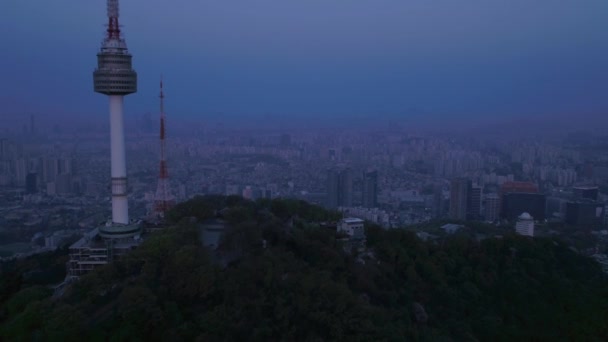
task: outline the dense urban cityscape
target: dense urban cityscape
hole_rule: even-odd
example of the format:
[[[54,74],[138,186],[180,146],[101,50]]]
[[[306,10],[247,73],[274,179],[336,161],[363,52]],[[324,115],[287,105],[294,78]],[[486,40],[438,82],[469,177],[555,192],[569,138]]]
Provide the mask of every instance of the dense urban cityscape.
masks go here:
[[[59,35],[45,36],[20,21],[30,9],[17,2],[8,4],[9,20],[0,20],[11,32],[8,43],[16,51],[0,64],[11,82],[0,93],[0,302],[0,340],[329,341],[461,341],[504,341],[608,340],[608,141],[605,90],[605,45],[600,44],[603,4],[589,0],[589,9],[550,3],[551,10],[517,1],[508,4],[397,3],[382,1],[392,9],[356,1],[338,5],[332,2],[281,3],[268,0],[269,8],[193,2],[176,5],[150,0],[145,9],[126,6],[136,53],[127,47],[119,0],[105,0],[105,28],[93,68],[80,65],[91,35],[89,19],[101,14],[73,3],[37,9],[32,17],[67,21],[50,25]],[[90,87],[105,104],[84,96],[84,74]],[[45,49],[45,62],[36,59],[40,48]]]
[[[198,195],[217,194],[242,196],[247,199],[272,198],[297,198],[367,220],[387,228],[400,228],[439,219],[466,220],[489,222],[508,230],[513,229],[519,215],[527,211],[536,223],[536,230],[530,234],[561,234],[562,227],[573,227],[597,241],[588,245],[586,253],[605,255],[606,247],[602,239],[608,219],[606,196],[608,176],[608,160],[604,149],[605,137],[573,132],[560,140],[543,140],[538,136],[508,140],[480,140],[451,138],[428,134],[414,134],[398,127],[374,130],[350,128],[339,131],[307,131],[292,132],[247,130],[215,125],[180,126],[175,122],[168,137],[168,165],[171,191],[180,202]],[[104,221],[109,214],[106,174],[109,164],[107,137],[102,127],[86,132],[37,127],[33,115],[22,134],[4,137],[0,142],[2,166],[0,180],[2,187],[3,235],[12,241],[4,247],[6,257],[12,248],[22,247],[18,254],[32,251],[30,241],[48,239],[46,247],[54,247],[51,236],[64,236],[69,229],[79,234]],[[140,218],[148,216],[152,209],[158,176],[158,125],[148,114],[131,121],[127,136],[131,205],[133,215]]]

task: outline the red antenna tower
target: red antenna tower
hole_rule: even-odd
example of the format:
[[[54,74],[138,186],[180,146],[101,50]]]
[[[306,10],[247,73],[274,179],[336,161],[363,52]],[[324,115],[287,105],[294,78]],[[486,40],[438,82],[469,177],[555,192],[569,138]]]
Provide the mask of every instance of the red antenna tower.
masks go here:
[[[159,216],[164,217],[165,212],[171,208],[175,203],[169,187],[168,175],[165,150],[165,122],[164,101],[164,97],[162,77],[161,76],[160,87],[160,161],[160,171],[154,206],[154,213]]]
[[[108,22],[107,35],[107,40],[117,39],[115,40],[120,40],[120,27],[118,19],[119,17],[119,13],[118,0],[108,0],[107,3]]]

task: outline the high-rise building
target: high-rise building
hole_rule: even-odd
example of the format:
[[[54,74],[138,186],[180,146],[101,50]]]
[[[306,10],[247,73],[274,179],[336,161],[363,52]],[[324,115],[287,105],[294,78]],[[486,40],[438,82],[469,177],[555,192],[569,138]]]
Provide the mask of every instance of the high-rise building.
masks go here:
[[[467,206],[468,192],[470,185],[471,181],[464,178],[456,178],[452,180],[450,186],[450,201],[449,218],[457,220],[465,220],[467,217]]]
[[[546,203],[546,196],[539,193],[538,186],[533,183],[527,182],[514,182],[507,182],[502,185],[500,190],[501,212],[501,217],[510,220],[516,220],[521,213],[526,212],[530,214],[535,219],[541,221],[545,219]]]
[[[67,173],[63,173],[65,174],[58,174],[55,181],[56,193],[59,194],[63,195],[72,193],[73,187],[71,174]]]
[[[49,158],[51,159],[46,159],[42,160],[42,178],[44,182],[54,182],[58,174],[60,169],[59,160],[55,158]]]
[[[546,215],[546,197],[544,194],[534,193],[507,193],[502,195],[501,204],[501,217],[512,221],[516,220],[519,215],[524,212],[528,212],[535,219],[541,221],[545,219]]]
[[[349,168],[340,170],[334,169],[328,170],[327,185],[327,206],[331,208],[336,208],[341,206],[346,207],[352,206],[353,195],[352,197],[353,189],[353,185],[352,172]]]
[[[70,174],[74,175],[76,173],[75,170],[75,164],[73,159],[71,158],[62,158],[57,160],[58,173],[61,174]]]
[[[370,208],[375,208],[379,206],[377,201],[378,195],[378,171],[372,171],[364,173],[363,182],[363,186],[362,201],[363,207]]]
[[[340,175],[340,193],[341,201],[340,205],[345,207],[349,207],[353,206],[353,174],[351,169],[347,168],[342,171]]]
[[[475,185],[469,182],[468,186],[467,197],[467,220],[479,220],[481,211],[482,187]]]
[[[337,208],[339,205],[339,171],[335,169],[329,169],[327,173],[327,206],[330,208]]]
[[[26,183],[26,179],[28,172],[28,164],[26,159],[21,158],[16,160],[15,161],[15,173],[14,171],[15,176],[15,180],[17,184],[17,186],[21,187],[25,187]]]
[[[550,196],[546,198],[546,208],[545,212],[548,219],[557,219],[564,218],[566,213],[566,207],[568,200],[560,196]]]
[[[37,181],[38,177],[37,173],[30,172],[26,177],[26,193],[31,194],[37,193],[38,191],[38,186]]]
[[[533,237],[534,235],[534,219],[529,213],[525,212],[518,216],[518,219],[515,228],[516,233],[520,235]]]
[[[499,197],[496,193],[492,193],[485,196],[485,203],[484,207],[485,219],[487,221],[493,222],[499,219],[500,207],[500,201]]]
[[[57,194],[56,191],[56,187],[55,182],[49,182],[47,183],[46,184],[46,194],[49,196],[54,196]]]
[[[435,184],[433,192],[433,200],[434,216],[438,218],[445,216],[448,210],[449,204],[448,199],[444,195],[444,190],[442,184]]]
[[[602,223],[604,215],[604,204],[590,200],[581,200],[579,201],[566,202],[566,207],[565,222],[572,225],[590,227],[599,225]]]
[[[598,200],[599,192],[599,187],[597,186],[574,186],[573,189],[575,199],[580,200],[582,199],[587,200],[597,201]]]

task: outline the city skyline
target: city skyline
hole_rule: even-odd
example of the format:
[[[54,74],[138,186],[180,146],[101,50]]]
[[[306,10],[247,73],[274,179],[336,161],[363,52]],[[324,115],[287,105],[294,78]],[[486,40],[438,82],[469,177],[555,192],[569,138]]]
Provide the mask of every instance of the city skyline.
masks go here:
[[[155,82],[162,72],[171,85],[173,116],[177,119],[211,119],[218,116],[246,121],[267,117],[284,117],[288,120],[302,121],[310,117],[323,121],[380,118],[391,120],[439,122],[456,118],[474,119],[583,114],[598,119],[608,108],[603,80],[608,76],[608,68],[603,61],[608,57],[608,34],[603,20],[608,4],[601,1],[536,2],[512,1],[506,5],[496,1],[457,3],[438,1],[433,3],[384,1],[372,4],[359,1],[346,3],[313,1],[288,4],[272,0],[241,3],[202,3],[184,0],[178,3],[125,1],[121,12],[141,80],[140,94],[134,95],[126,109],[128,117],[155,109]],[[0,27],[6,32],[12,54],[3,56],[2,70],[13,82],[0,85],[6,115],[37,112],[79,115],[103,118],[103,100],[87,92],[87,73],[93,65],[88,56],[99,48],[100,25],[103,20],[104,1],[82,3],[62,0],[50,4],[38,4],[33,10],[27,3],[9,1]],[[50,80],[61,83],[61,87],[46,87]]]
[[[307,1],[254,0],[245,2],[158,1],[96,0],[103,5],[65,0],[31,7],[18,0],[7,0],[10,20],[0,20],[0,29],[7,29],[11,54],[0,60],[0,71],[9,76],[0,88],[0,284],[0,340],[400,340],[508,340],[603,339],[608,333],[602,318],[608,316],[608,124],[606,31],[601,13],[608,3],[587,0],[587,8],[578,2],[472,0],[459,3],[451,0]],[[101,46],[91,44],[98,30],[104,32]]]

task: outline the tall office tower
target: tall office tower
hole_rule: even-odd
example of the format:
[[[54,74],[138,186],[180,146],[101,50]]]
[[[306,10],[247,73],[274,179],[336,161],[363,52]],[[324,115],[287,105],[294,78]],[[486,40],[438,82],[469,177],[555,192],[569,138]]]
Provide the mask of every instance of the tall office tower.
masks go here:
[[[353,186],[352,171],[348,169],[339,170],[335,169],[328,169],[327,188],[327,206],[331,208],[336,208],[341,206],[346,207],[352,206],[352,198]]]
[[[9,158],[9,141],[6,139],[0,139],[0,160],[5,160]]]
[[[111,149],[111,180],[112,202],[112,222],[125,225],[129,223],[127,192],[127,181],[124,132],[123,103],[124,96],[137,92],[137,74],[132,68],[132,57],[127,48],[126,42],[121,36],[119,21],[119,13],[118,0],[107,0],[107,7],[108,23],[106,36],[102,43],[100,51],[97,55],[98,66],[94,73],[94,91],[108,96],[110,111]]]
[[[54,182],[56,177],[59,173],[60,168],[59,164],[59,160],[55,158],[49,158],[51,159],[46,159],[42,160],[42,178],[44,182]]]
[[[465,220],[467,217],[467,202],[469,186],[471,181],[463,178],[456,178],[452,180],[450,186],[450,201],[449,218],[457,220]]]
[[[33,172],[30,172],[26,177],[26,193],[31,194],[37,193],[38,191],[37,181],[38,177],[37,173]]]
[[[435,184],[433,187],[433,202],[434,216],[437,218],[444,217],[447,211],[446,208],[448,207],[444,198],[443,187],[441,184]]]
[[[65,157],[67,158],[62,158],[58,160],[57,159],[58,167],[58,173],[61,174],[75,174],[75,164],[73,159],[69,157]]]
[[[494,222],[494,221],[498,220],[500,211],[500,201],[499,197],[496,193],[492,193],[485,196],[484,217],[486,221]]]
[[[175,199],[171,192],[167,167],[165,144],[165,123],[164,100],[163,84],[161,79],[160,86],[160,96],[159,94],[160,102],[160,160],[159,177],[155,199],[154,208],[154,213],[159,217],[163,217],[168,210],[175,205]]]
[[[502,195],[501,200],[501,217],[513,221],[523,212],[527,212],[538,221],[544,221],[546,214],[546,197],[544,194],[534,193],[507,193]]]
[[[535,219],[541,221],[545,219],[546,203],[546,195],[539,193],[538,187],[534,183],[526,182],[505,182],[500,189],[500,194],[501,208],[500,212],[501,217],[513,221],[517,219],[521,213],[526,212],[530,214]]]
[[[566,203],[565,218],[565,222],[578,228],[595,228],[600,227],[605,216],[604,210],[606,204],[589,199],[581,199],[583,200],[569,201]]]
[[[21,187],[25,187],[26,183],[26,179],[28,172],[28,167],[27,160],[23,158],[21,158],[14,161],[14,170],[15,180],[17,184],[17,186]]]
[[[378,207],[377,199],[378,195],[378,171],[372,171],[364,173],[363,184],[363,190],[362,201],[363,207],[370,208],[374,208]]]
[[[467,220],[479,220],[481,212],[481,207],[482,187],[469,183],[467,194]]]
[[[334,169],[329,169],[327,173],[327,206],[330,208],[337,208],[339,205],[339,174],[338,170]]]
[[[584,199],[596,201],[598,200],[599,192],[599,187],[597,186],[577,186],[573,187],[574,198],[578,200]]]
[[[340,174],[340,206],[349,207],[353,206],[353,184],[352,169],[348,168],[341,171]]]
[[[73,192],[73,184],[72,175],[69,173],[65,173],[57,175],[55,182],[55,187],[57,195],[58,194],[63,194],[61,195],[69,194]]]

